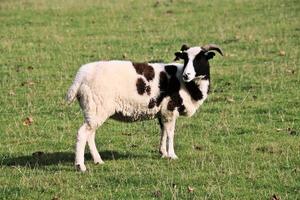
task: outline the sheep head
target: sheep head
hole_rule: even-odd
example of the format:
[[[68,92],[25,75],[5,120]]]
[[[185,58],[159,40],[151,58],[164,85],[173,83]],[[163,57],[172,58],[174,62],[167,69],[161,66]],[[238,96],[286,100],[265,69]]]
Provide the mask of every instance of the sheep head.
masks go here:
[[[223,56],[223,52],[222,52],[221,48],[214,44],[211,44],[205,45],[201,47],[188,47],[188,45],[183,44],[180,51],[175,53],[176,59],[175,57],[175,61],[180,59],[184,60],[184,64],[182,76],[183,81],[188,82],[189,82],[197,78],[204,79],[208,79],[210,78],[209,69],[209,60],[213,58],[215,55],[215,53],[211,51],[216,51],[221,55]]]

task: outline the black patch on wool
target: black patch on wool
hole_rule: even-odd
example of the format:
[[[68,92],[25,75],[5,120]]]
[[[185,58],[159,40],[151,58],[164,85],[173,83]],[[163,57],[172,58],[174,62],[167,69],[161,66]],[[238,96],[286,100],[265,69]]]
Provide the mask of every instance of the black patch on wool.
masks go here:
[[[169,82],[168,78],[165,72],[160,72],[159,80],[159,84],[160,94],[157,98],[156,101],[156,105],[159,106],[163,99],[163,98],[167,96],[167,93]]]
[[[183,101],[183,100],[179,94],[180,93],[174,93],[170,96],[171,100],[168,102],[167,109],[170,111],[174,111],[176,107],[180,107],[182,105]]]
[[[159,87],[160,89],[160,94],[157,98],[156,103],[157,106],[159,106],[163,99],[167,96],[171,96],[177,93],[178,93],[179,96],[180,84],[180,83],[177,77],[175,76],[171,76],[169,80],[165,72],[161,72],[160,75]]]
[[[149,102],[148,107],[150,109],[154,108],[156,104],[156,100],[153,98],[151,98]]]
[[[154,79],[155,75],[155,73],[153,67],[152,67],[146,63],[133,63],[135,62],[132,63],[137,73],[144,76],[147,80],[148,81],[150,81]]]
[[[185,109],[186,109],[184,105],[183,104],[178,107],[178,111],[180,115],[184,115]]]
[[[148,95],[152,94],[151,93],[151,87],[149,85],[145,87],[147,88],[145,89]]]
[[[191,82],[186,82],[184,83],[187,90],[193,100],[198,101],[202,99],[203,97],[203,95],[200,89],[199,90],[199,86],[193,81],[189,81]]]
[[[171,76],[176,76],[177,71],[177,67],[174,65],[166,65],[165,67],[165,71]]]
[[[146,85],[145,81],[141,78],[138,78],[136,84],[138,94],[143,95],[145,93],[146,89]]]
[[[161,72],[160,75],[159,86],[160,90],[160,94],[157,98],[156,101],[156,105],[159,106],[163,99],[168,96],[170,97],[170,100],[167,105],[167,109],[170,111],[174,111],[177,107],[179,109],[178,112],[182,113],[185,109],[185,108],[183,104],[183,100],[179,93],[180,87],[180,82],[176,76],[177,68],[178,67],[174,66],[170,65],[165,67],[166,72],[170,75],[170,76],[169,80],[165,72]]]
[[[161,92],[166,92],[168,88],[168,83],[169,81],[167,76],[165,72],[160,72],[159,81],[159,88]]]

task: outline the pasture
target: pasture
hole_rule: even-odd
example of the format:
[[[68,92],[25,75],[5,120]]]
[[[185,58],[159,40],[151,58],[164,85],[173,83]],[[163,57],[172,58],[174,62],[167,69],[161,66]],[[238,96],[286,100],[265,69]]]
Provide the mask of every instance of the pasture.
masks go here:
[[[75,0],[0,0],[0,199],[200,199],[271,199],[300,199],[300,21],[300,3],[296,0],[213,0],[209,1],[173,0],[144,1],[140,0]],[[84,119],[77,102],[67,106],[64,97],[80,65],[93,61],[117,59],[139,61],[161,60],[171,62],[183,43],[193,46],[215,43],[222,47],[225,57],[216,56],[211,62],[212,91],[207,100],[192,118],[179,118],[176,125],[175,148],[179,160],[161,159],[158,152],[160,134],[158,121],[146,121],[128,124],[109,120],[97,131],[96,138],[97,145],[105,165],[94,165],[87,151],[86,162],[89,171],[85,173],[76,172],[73,165],[76,132]]]

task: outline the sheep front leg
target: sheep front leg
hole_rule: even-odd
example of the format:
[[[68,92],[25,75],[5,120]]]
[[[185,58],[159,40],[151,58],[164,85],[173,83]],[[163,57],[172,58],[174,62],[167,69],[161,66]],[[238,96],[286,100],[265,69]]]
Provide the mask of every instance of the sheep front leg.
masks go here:
[[[169,120],[163,121],[162,125],[162,129],[161,144],[160,150],[163,154],[163,157],[167,157],[172,159],[176,159],[178,158],[174,150],[174,135],[176,118],[175,117]],[[168,148],[168,150],[166,153],[166,148]],[[167,143],[168,140],[168,145]]]
[[[92,155],[93,159],[95,164],[102,164],[104,163],[97,149],[95,142],[95,131],[92,131],[90,135],[88,137],[88,143],[91,155]]]
[[[172,159],[176,159],[178,158],[176,154],[175,155],[174,147],[174,143],[175,121],[177,120],[173,119],[172,121],[166,123],[165,125],[166,125],[165,129],[167,130],[168,138],[168,157]]]
[[[159,151],[163,158],[166,157],[168,157],[167,148],[167,133],[164,128],[164,125],[161,118],[158,118],[161,130],[161,134],[160,147]]]

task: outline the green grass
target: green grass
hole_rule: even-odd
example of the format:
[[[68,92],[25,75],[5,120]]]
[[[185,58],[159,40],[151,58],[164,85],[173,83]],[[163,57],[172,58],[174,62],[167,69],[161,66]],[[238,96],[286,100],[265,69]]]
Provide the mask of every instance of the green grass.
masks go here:
[[[0,0],[0,90],[2,94],[0,100],[0,199],[186,199],[269,199],[274,194],[282,199],[300,199],[300,54],[300,3],[296,0],[220,0],[204,1],[180,0],[138,1],[54,0]],[[94,166],[88,153],[86,162],[89,172],[83,174],[74,171],[73,163],[76,132],[83,120],[78,104],[67,106],[64,101],[65,94],[81,64],[98,60],[123,59],[142,61],[162,59],[168,62],[174,58],[173,53],[179,49],[184,42],[194,46],[213,42],[220,45],[225,53],[224,57],[217,56],[212,62],[212,93],[196,115],[189,119],[179,117],[176,127],[175,147],[179,160],[173,161],[160,159],[158,152],[159,128],[156,121],[150,121],[127,124],[109,120],[97,131],[97,146],[106,164],[99,166]],[[33,122],[30,126],[23,125],[24,120],[31,115]],[[39,151],[44,152],[41,156],[32,154]],[[193,187],[193,192],[188,192],[188,187]]]

